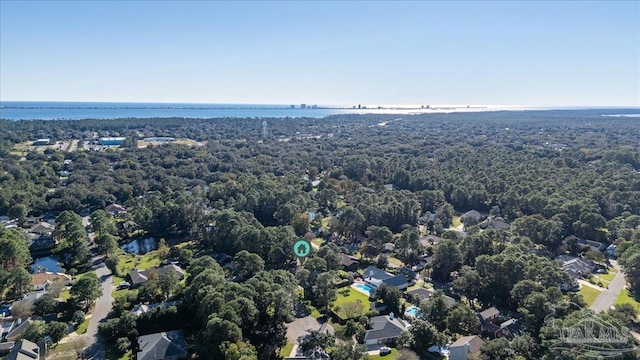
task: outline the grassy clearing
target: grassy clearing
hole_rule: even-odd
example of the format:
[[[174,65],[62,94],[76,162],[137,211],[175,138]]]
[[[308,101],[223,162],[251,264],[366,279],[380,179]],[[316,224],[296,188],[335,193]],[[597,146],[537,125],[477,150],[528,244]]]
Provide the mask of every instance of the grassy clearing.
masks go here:
[[[337,294],[337,298],[333,304],[332,309],[340,318],[344,319],[348,318],[344,308],[345,304],[352,303],[359,303],[361,308],[361,312],[358,316],[366,314],[370,308],[370,303],[367,296],[349,287],[338,291]]]
[[[89,325],[90,319],[91,318],[86,318],[78,327],[75,332],[80,335],[84,334],[87,330]]]
[[[285,346],[280,349],[280,357],[283,358],[289,357],[294,345],[293,343],[287,343]]]
[[[138,292],[138,290],[137,289],[133,290],[127,289],[122,289],[120,290],[116,290],[112,292],[112,296],[114,299],[125,298],[132,296],[136,297]]]
[[[320,238],[316,238],[316,239],[311,240],[311,243],[317,246],[321,246],[325,241],[324,240]]]
[[[388,262],[393,265],[401,267],[404,266],[404,263],[400,260],[394,257],[388,257]]]
[[[388,360],[392,360],[397,358],[399,354],[398,353],[397,349],[393,348],[391,349],[391,353],[383,356],[379,355],[370,355],[369,358],[371,360],[377,360],[381,359]]]
[[[589,286],[583,285],[578,292],[578,294],[582,295],[583,298],[587,306],[591,306],[595,300],[600,294],[600,291]]]
[[[143,270],[159,266],[161,261],[160,257],[158,256],[157,251],[152,251],[148,253],[143,255],[127,254],[121,254],[118,258],[118,262],[117,267],[119,275],[124,275],[136,268]]]
[[[458,226],[462,225],[462,223],[459,216],[453,216],[451,226],[454,227],[458,227]]]
[[[618,297],[615,302],[616,305],[625,304],[629,304],[633,306],[639,314],[640,312],[640,302],[633,298],[630,293],[628,289],[623,289],[620,293]]]

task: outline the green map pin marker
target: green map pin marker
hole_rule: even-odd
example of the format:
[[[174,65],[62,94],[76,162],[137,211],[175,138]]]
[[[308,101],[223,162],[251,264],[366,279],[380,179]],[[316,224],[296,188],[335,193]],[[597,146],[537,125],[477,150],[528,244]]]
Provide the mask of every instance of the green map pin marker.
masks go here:
[[[304,239],[299,239],[301,240],[296,241],[293,247],[293,251],[296,256],[301,259],[305,258],[306,257],[310,254],[311,250],[311,243]]]

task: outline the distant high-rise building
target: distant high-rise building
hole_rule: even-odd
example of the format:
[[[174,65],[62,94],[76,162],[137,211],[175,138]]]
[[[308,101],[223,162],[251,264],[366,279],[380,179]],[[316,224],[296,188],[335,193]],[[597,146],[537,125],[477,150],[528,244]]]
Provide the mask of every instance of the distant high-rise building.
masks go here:
[[[306,104],[302,104],[300,105],[301,109],[305,109],[306,108]]]
[[[263,139],[267,139],[267,122],[265,119],[262,123],[262,137]]]
[[[292,109],[295,109],[295,105],[290,105],[291,110]]]

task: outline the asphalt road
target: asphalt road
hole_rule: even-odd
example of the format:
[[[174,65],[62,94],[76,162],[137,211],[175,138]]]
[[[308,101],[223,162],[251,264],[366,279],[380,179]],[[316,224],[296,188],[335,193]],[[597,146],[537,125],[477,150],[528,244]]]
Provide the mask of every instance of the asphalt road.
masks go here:
[[[619,294],[624,288],[626,284],[626,280],[624,274],[619,266],[616,261],[611,261],[614,268],[618,271],[617,273],[611,282],[609,282],[608,288],[603,290],[593,303],[590,308],[597,313],[599,313],[608,310],[615,302]]]
[[[112,302],[113,300],[111,296],[113,290],[112,277],[109,269],[102,263],[94,271],[100,280],[101,282],[102,295],[97,299],[92,317],[91,317],[87,331],[85,335],[88,347],[85,352],[86,358],[91,359],[101,360],[105,359],[105,354],[104,347],[98,336],[98,324],[106,318],[112,307]]]

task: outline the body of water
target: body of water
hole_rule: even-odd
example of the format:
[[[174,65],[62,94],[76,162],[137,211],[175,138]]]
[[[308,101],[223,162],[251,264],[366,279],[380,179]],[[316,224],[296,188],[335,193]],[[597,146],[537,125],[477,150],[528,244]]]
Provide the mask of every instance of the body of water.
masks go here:
[[[0,119],[17,120],[55,120],[68,119],[72,120],[85,119],[145,118],[169,118],[173,117],[186,118],[263,117],[275,118],[290,117],[313,117],[318,118],[338,114],[381,112],[384,109],[358,109],[330,106],[308,106],[302,109],[299,103],[293,108],[289,105],[232,104],[193,104],[149,103],[113,103],[91,102],[28,102],[6,101],[0,103]],[[385,113],[394,111],[400,113],[409,111],[409,109],[386,109]]]
[[[368,296],[372,296],[371,295],[372,288],[368,285],[361,283],[357,283],[354,285],[354,289],[355,288]]]
[[[351,106],[321,105],[306,105],[303,109],[301,104],[289,105],[251,104],[197,104],[175,103],[132,103],[100,102],[44,102],[22,101],[2,101],[0,105],[0,119],[15,120],[68,120],[91,119],[144,118],[217,118],[232,117],[239,118],[252,117],[269,118],[296,117],[309,117],[318,118],[340,114],[410,114],[448,112],[466,112],[508,110],[524,110],[524,108],[510,108],[487,106],[469,106],[447,105],[426,107],[422,105],[403,105],[363,106],[359,108]]]
[[[61,272],[60,264],[57,258],[50,256],[42,257],[34,259],[34,263],[31,266],[31,272],[40,272],[44,271],[51,272]]]
[[[128,253],[137,254],[144,254],[158,248],[158,243],[156,239],[152,237],[148,238],[135,240],[121,246],[121,249]]]

